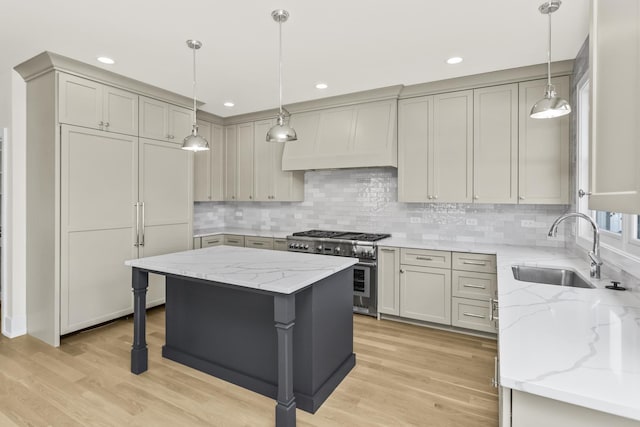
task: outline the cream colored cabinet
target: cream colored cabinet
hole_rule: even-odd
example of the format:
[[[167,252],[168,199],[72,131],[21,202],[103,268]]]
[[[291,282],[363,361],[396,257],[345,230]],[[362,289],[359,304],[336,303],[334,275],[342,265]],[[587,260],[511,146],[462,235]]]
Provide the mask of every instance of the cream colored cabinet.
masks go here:
[[[292,114],[289,124],[295,128],[298,135],[298,141],[285,144],[282,165],[284,170],[298,170],[376,166],[397,166],[397,148],[396,127],[397,105],[396,99],[391,99]]]
[[[400,316],[415,319],[449,325],[451,324],[451,269],[432,268],[401,264],[400,275]]]
[[[274,245],[273,238],[269,237],[245,236],[245,247],[248,247],[260,249],[269,249],[274,250]]]
[[[282,170],[282,159],[285,143],[265,142],[265,135],[274,123],[273,119],[254,122],[254,185],[256,201],[302,201],[304,197],[304,172],[300,171],[291,172]]]
[[[377,281],[378,287],[377,291],[378,301],[378,312],[382,314],[400,315],[400,249],[395,247],[381,247],[378,248],[378,273]]]
[[[224,128],[217,124],[201,120],[198,120],[199,134],[206,138],[209,143],[210,150],[205,151],[201,151],[194,153],[194,201],[219,201],[224,200],[224,177],[225,171],[224,162],[225,158],[224,147]]]
[[[286,239],[284,239],[274,238],[273,243],[274,245],[273,249],[276,250],[283,251],[287,251],[288,249],[288,245]]]
[[[245,236],[241,235],[237,235],[227,234],[229,235],[224,235],[223,242],[224,245],[229,246],[235,246],[244,247],[245,245]]]
[[[200,237],[194,237],[193,240],[193,249],[198,249],[202,248],[202,241]]]
[[[59,122],[96,129],[136,136],[138,135],[138,95],[136,94],[80,77],[59,72],[58,79],[58,87],[59,91],[58,106]]]
[[[531,107],[543,96],[547,83],[547,79],[519,83],[519,127],[518,150],[519,154],[518,171],[518,203],[523,204],[569,204],[569,125],[571,115],[545,120],[530,118]],[[570,96],[570,84],[568,76],[551,79],[559,96],[568,100]]]
[[[234,201],[238,200],[237,180],[238,166],[237,162],[238,160],[238,140],[238,125],[230,125],[224,127],[224,156],[225,160],[224,185],[224,200],[230,201]]]
[[[243,201],[251,201],[255,199],[254,186],[254,125],[252,121],[251,123],[238,124],[237,153],[237,188],[238,200]]]
[[[640,162],[640,127],[638,123],[640,116],[640,2],[629,0],[592,0],[590,41],[591,105],[590,188],[589,209],[640,215],[640,174],[637,169]]]
[[[492,333],[497,333],[497,323],[490,314],[492,306],[491,299],[497,297],[497,291],[496,256],[489,254],[480,254],[452,252],[452,326]]]
[[[139,257],[146,257],[187,250],[191,248],[191,225],[193,209],[192,181],[193,173],[193,154],[171,143],[140,138],[139,163],[139,185],[140,217]],[[165,298],[164,285],[164,276],[152,274],[149,278],[149,287],[147,295],[147,306],[162,304]]]
[[[398,196],[400,201],[411,202],[431,201],[446,202],[472,202],[473,116],[473,91],[462,91],[399,101],[398,112]]]
[[[134,207],[138,199],[138,138],[79,127],[63,125],[61,129],[60,200],[60,333],[64,334],[109,320],[132,312],[130,268],[124,265],[125,260],[139,257],[135,243],[137,227]]]
[[[213,235],[211,236],[205,236],[201,238],[201,246],[202,248],[214,246],[219,246],[224,244],[224,235]]]
[[[140,136],[146,138],[166,141],[181,144],[183,139],[191,133],[193,118],[193,111],[186,108],[174,105],[154,99],[145,97],[140,97]]]
[[[132,309],[130,269],[123,264],[129,259],[191,249],[191,219],[192,215],[190,154],[172,144],[105,132],[63,125],[61,139],[61,270],[60,329],[62,334],[71,332],[128,314]],[[164,276],[150,275],[147,307],[164,303]]]
[[[474,186],[473,201],[479,203],[517,203],[518,181],[518,83],[484,88],[474,90],[473,180]]]

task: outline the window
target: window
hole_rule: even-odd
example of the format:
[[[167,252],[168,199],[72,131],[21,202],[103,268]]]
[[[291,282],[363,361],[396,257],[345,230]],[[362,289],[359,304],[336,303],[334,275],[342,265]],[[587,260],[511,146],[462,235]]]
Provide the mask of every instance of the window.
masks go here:
[[[594,219],[601,231],[600,235],[601,249],[640,260],[640,220],[640,216],[604,211],[593,211],[588,209],[588,196],[577,198],[576,206],[578,211],[590,216]],[[577,136],[578,140],[576,181],[577,189],[589,190],[589,90],[590,86],[588,76],[586,75],[577,84]],[[576,239],[578,245],[590,250],[592,246],[593,231],[590,225],[585,221],[579,221],[577,228]]]

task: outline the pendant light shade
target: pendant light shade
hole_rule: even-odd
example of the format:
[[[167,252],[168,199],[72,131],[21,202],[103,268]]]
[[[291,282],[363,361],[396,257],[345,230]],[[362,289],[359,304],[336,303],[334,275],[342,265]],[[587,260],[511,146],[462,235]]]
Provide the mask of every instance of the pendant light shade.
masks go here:
[[[182,145],[182,149],[192,151],[200,151],[209,150],[209,143],[205,138],[198,134],[198,129],[196,117],[196,64],[195,60],[196,56],[196,50],[202,46],[201,42],[197,40],[186,40],[187,46],[193,50],[193,121],[191,134],[185,137]]]
[[[545,119],[563,116],[571,112],[571,108],[568,102],[564,99],[557,96],[555,88],[551,83],[551,14],[560,8],[561,2],[560,0],[547,1],[539,7],[540,13],[548,15],[548,40],[547,63],[547,86],[543,98],[534,104],[529,117],[536,119]]]
[[[279,112],[277,116],[277,124],[268,130],[266,137],[266,142],[280,142],[297,141],[297,136],[295,130],[286,124],[287,117],[289,116],[288,111],[285,115],[286,110],[283,109],[282,104],[282,23],[286,22],[289,17],[289,13],[285,10],[280,9],[272,11],[271,15],[272,17],[279,25],[279,105]]]

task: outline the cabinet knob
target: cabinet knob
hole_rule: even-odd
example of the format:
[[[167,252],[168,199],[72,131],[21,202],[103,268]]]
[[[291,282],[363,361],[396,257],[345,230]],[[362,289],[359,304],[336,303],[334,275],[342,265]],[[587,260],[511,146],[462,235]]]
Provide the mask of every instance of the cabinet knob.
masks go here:
[[[252,198],[252,196],[250,194],[249,197],[250,201]]]
[[[102,121],[100,121],[99,124],[100,127],[104,126],[104,122]]]
[[[525,197],[524,196],[520,196],[519,199],[520,200],[525,200]]]
[[[474,201],[475,200],[478,200],[479,198],[479,197],[477,194],[473,196]]]
[[[110,125],[109,122],[105,122],[104,126],[107,127],[111,126]]]
[[[433,196],[429,195],[428,194],[428,198],[429,200],[433,199]]]
[[[438,199],[438,195],[434,195],[433,198],[434,199]]]
[[[403,274],[405,272],[404,269],[400,269],[400,273]]]
[[[585,192],[584,190],[580,189],[579,188],[578,194],[579,198],[583,198],[585,196],[591,196],[592,194],[592,192]]]

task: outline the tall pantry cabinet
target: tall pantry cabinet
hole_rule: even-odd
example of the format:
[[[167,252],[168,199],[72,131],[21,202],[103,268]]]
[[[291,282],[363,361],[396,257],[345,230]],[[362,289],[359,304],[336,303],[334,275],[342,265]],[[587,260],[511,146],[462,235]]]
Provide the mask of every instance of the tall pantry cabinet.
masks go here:
[[[132,313],[131,271],[123,262],[129,259],[189,249],[192,243],[193,154],[180,149],[179,139],[174,142],[159,130],[159,139],[141,138],[138,123],[144,113],[140,93],[158,98],[156,104],[164,102],[171,111],[189,114],[189,109],[176,104],[188,105],[188,99],[51,53],[46,52],[16,67],[27,83],[26,205],[27,209],[26,252],[27,332],[52,345],[59,345],[61,335]],[[164,303],[164,279],[151,274],[147,301],[149,306]],[[187,135],[191,129],[185,123],[172,129],[176,135]]]

